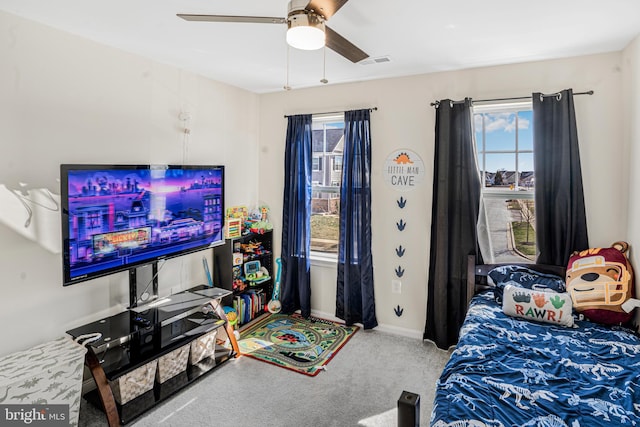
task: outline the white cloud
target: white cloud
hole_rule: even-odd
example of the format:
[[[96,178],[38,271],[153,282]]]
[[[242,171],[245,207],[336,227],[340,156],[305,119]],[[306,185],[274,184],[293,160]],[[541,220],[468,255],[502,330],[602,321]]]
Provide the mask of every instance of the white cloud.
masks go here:
[[[485,132],[489,133],[496,131],[514,132],[516,125],[516,113],[489,113],[484,115],[485,119]],[[530,121],[525,118],[521,117],[518,120],[518,129],[528,129],[530,125]],[[480,115],[476,115],[474,117],[476,129],[481,129],[482,123],[482,119]]]

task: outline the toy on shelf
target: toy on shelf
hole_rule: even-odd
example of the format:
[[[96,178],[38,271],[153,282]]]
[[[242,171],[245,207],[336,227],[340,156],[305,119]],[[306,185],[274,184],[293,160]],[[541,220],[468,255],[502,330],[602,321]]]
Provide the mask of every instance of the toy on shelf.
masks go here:
[[[230,238],[235,238],[241,236],[242,228],[242,219],[238,218],[230,218],[226,220],[225,234],[225,238],[229,239]]]
[[[241,252],[234,252],[232,256],[232,262],[234,266],[241,265],[243,262],[243,256]]]
[[[241,244],[241,248],[244,253],[250,253],[259,254],[261,246],[260,242],[254,241],[248,241],[250,242]]]
[[[234,308],[227,306],[226,305],[223,309],[228,321],[230,325],[234,327],[236,326],[238,321],[237,312]]]
[[[250,242],[241,244],[241,250],[243,254],[243,259],[245,262],[253,259],[260,256],[271,253],[265,249],[261,242],[253,241],[248,241]]]
[[[233,281],[232,288],[234,292],[241,292],[245,290],[247,285],[246,284],[242,279],[242,267],[240,266],[234,266],[232,272],[233,270]]]
[[[226,218],[238,218],[243,219],[248,217],[248,210],[246,206],[233,206],[226,209]]]
[[[233,290],[237,292],[242,292],[246,289],[247,285],[243,280],[239,279],[234,279],[233,284]]]
[[[265,232],[273,229],[273,225],[269,221],[268,216],[269,208],[264,205],[253,210],[249,216],[245,221],[245,228],[250,232],[258,234],[264,234]]]
[[[235,206],[227,208],[225,217],[226,221],[225,237],[226,239],[240,237],[244,230],[244,222],[248,216],[248,210],[246,206]]]
[[[244,269],[245,279],[253,284],[259,284],[264,282],[270,279],[269,273],[267,269],[261,265],[260,261],[250,261],[244,264]]]

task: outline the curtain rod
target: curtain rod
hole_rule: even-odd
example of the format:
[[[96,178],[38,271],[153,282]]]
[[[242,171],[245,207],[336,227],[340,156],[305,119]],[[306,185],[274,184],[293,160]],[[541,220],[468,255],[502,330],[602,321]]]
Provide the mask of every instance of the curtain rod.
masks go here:
[[[346,111],[334,111],[332,112],[313,113],[311,114],[314,115],[324,115],[337,114],[341,114],[345,112]],[[378,109],[377,107],[373,107],[368,109],[370,112],[375,111],[379,110]],[[293,116],[291,115],[284,115],[284,118],[287,118]]]
[[[481,102],[511,101],[520,100],[532,99],[532,96],[523,96],[519,97],[499,98],[490,99],[472,100],[472,103]],[[592,90],[582,92],[576,92],[572,95],[593,95],[594,91]],[[560,95],[560,92],[556,92],[558,93],[546,94],[541,95],[544,97],[552,97]],[[429,104],[429,105],[437,107],[440,103],[440,101],[436,101]],[[453,101],[453,104],[460,104],[466,101]]]

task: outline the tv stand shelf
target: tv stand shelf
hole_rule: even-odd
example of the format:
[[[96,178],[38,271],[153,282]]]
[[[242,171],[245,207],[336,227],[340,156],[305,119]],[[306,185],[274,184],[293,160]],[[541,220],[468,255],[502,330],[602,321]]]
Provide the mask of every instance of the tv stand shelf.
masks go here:
[[[66,332],[74,338],[87,334],[100,333],[101,338],[87,345],[86,364],[95,379],[97,389],[87,394],[86,399],[104,410],[110,426],[128,423],[146,411],[216,368],[239,353],[232,328],[213,306],[218,304],[223,297],[232,293],[223,289],[201,286],[158,300],[146,307],[133,308],[110,317],[93,322]],[[194,364],[188,364],[186,370],[163,382],[155,381],[152,389],[122,404],[115,400],[110,383],[127,374],[156,360],[173,351],[186,346],[214,330],[218,331],[217,336],[230,342],[231,346],[224,346],[216,342],[214,354]]]

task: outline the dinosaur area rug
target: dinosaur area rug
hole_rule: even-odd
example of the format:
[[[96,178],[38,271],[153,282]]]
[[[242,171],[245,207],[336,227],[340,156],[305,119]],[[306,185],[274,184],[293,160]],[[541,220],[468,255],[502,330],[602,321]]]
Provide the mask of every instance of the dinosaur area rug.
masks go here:
[[[348,326],[330,321],[313,317],[305,318],[298,314],[287,315],[279,314],[272,314],[241,332],[238,344],[242,355],[250,357],[310,376],[316,376],[331,359],[348,341],[359,328],[358,326]]]

